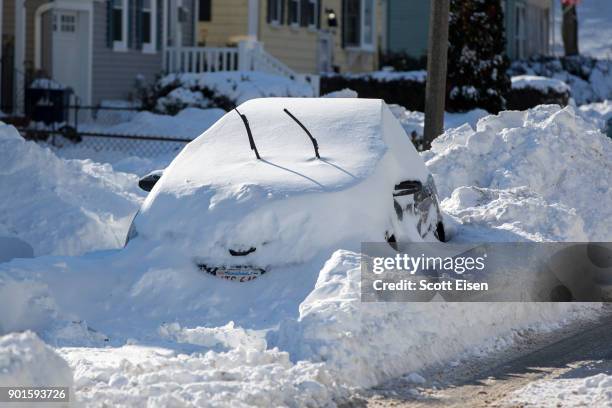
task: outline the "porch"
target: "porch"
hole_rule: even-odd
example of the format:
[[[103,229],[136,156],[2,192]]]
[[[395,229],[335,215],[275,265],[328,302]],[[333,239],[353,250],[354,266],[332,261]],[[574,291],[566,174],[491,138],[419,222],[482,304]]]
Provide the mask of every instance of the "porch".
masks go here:
[[[313,88],[315,96],[319,96],[319,76],[314,74],[305,74],[297,73],[281,61],[265,51],[261,43],[254,41],[241,41],[237,47],[167,47],[164,52],[164,71],[170,73],[199,73],[225,71],[256,71],[283,76],[296,81],[310,84]]]

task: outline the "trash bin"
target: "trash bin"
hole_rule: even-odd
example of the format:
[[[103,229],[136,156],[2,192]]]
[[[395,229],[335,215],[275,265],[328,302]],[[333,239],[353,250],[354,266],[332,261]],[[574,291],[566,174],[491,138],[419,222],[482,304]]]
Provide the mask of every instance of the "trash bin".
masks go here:
[[[32,88],[27,88],[25,92],[25,108],[26,116],[33,121],[42,122],[48,125],[54,123],[62,123],[68,121],[70,97],[72,91],[70,88],[58,89]]]

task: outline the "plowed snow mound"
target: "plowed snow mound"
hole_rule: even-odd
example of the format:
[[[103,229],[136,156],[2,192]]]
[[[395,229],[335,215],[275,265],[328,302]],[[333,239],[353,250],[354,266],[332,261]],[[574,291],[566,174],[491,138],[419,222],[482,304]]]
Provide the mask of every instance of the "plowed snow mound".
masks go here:
[[[0,202],[0,232],[15,235],[29,243],[34,248],[35,254],[75,255],[96,249],[116,248],[122,246],[131,217],[136,211],[142,198],[137,191],[137,176],[113,172],[112,166],[95,163],[89,160],[62,160],[51,151],[32,142],[26,142],[12,126],[3,125],[0,121],[0,183],[2,195]]]
[[[0,337],[0,386],[31,386],[48,387],[52,386],[71,387],[73,382],[72,372],[65,360],[60,357],[52,348],[48,346],[32,332],[15,333]]]
[[[609,241],[612,236],[612,195],[612,141],[576,114],[572,107],[561,108],[553,105],[543,105],[527,111],[508,111],[481,119],[474,130],[467,125],[450,130],[434,141],[431,151],[424,155],[430,170],[433,174],[441,197],[447,199],[443,205],[444,209],[464,223],[483,223],[515,232],[523,238],[541,240],[576,240]],[[532,209],[513,206],[514,214],[508,214],[508,204],[502,197],[518,195],[528,196],[541,214],[534,220]],[[498,200],[497,210],[484,209],[493,200]],[[551,224],[551,220],[561,220],[560,229]],[[471,192],[456,190],[466,185]],[[573,224],[568,226],[568,220],[573,220]],[[566,218],[559,215],[566,212]]]

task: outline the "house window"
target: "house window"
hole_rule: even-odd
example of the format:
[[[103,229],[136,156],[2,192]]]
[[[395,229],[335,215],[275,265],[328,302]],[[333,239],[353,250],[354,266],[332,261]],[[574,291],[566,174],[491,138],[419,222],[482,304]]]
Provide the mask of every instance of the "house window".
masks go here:
[[[198,14],[198,21],[203,22],[210,22],[211,20],[211,16],[212,0],[199,0],[198,7],[199,5]]]
[[[300,0],[289,0],[288,17],[289,24],[295,26],[299,25],[300,17]]]
[[[282,24],[282,19],[283,8],[282,6],[283,0],[268,0],[268,4],[269,22],[273,24]]]
[[[374,7],[373,0],[361,0],[362,10],[362,31],[361,45],[366,48],[373,47],[374,39]]]
[[[319,12],[317,4],[317,0],[307,0],[306,9],[306,22],[309,28],[313,28],[317,27],[318,23],[318,18]]]
[[[374,0],[345,0],[343,10],[343,26],[342,26],[344,42],[345,46],[371,51],[374,49],[375,27],[375,7]]]
[[[157,9],[156,4],[156,0],[142,0],[142,7],[140,15],[141,21],[140,28],[141,26],[141,31],[142,51],[148,53],[154,53],[156,50],[156,29],[157,25],[156,23],[157,19],[156,14]]]
[[[351,47],[359,47],[361,44],[361,31],[360,33],[361,25],[361,0],[346,0],[344,6],[343,15],[344,13],[343,24],[344,35],[345,41],[345,45]]]
[[[68,12],[55,12],[52,16],[52,29],[54,32],[75,33],[76,31],[76,14]]]
[[[67,32],[74,33],[76,30],[76,15],[74,14],[67,14],[63,13],[61,14],[60,15],[60,22],[59,27],[61,32]]]
[[[112,0],[112,31],[113,49],[116,51],[123,51],[127,50],[127,34],[128,12],[128,0]]]

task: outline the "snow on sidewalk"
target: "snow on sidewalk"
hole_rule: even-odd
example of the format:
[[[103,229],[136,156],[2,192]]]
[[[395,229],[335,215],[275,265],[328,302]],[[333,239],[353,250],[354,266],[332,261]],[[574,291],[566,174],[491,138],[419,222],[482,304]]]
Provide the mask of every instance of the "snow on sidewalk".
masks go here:
[[[599,374],[582,378],[569,378],[546,380],[541,380],[530,383],[521,389],[512,393],[505,401],[507,403],[513,406],[550,408],[565,407],[579,407],[577,406],[608,408],[612,407],[612,375],[608,374],[600,373]]]

